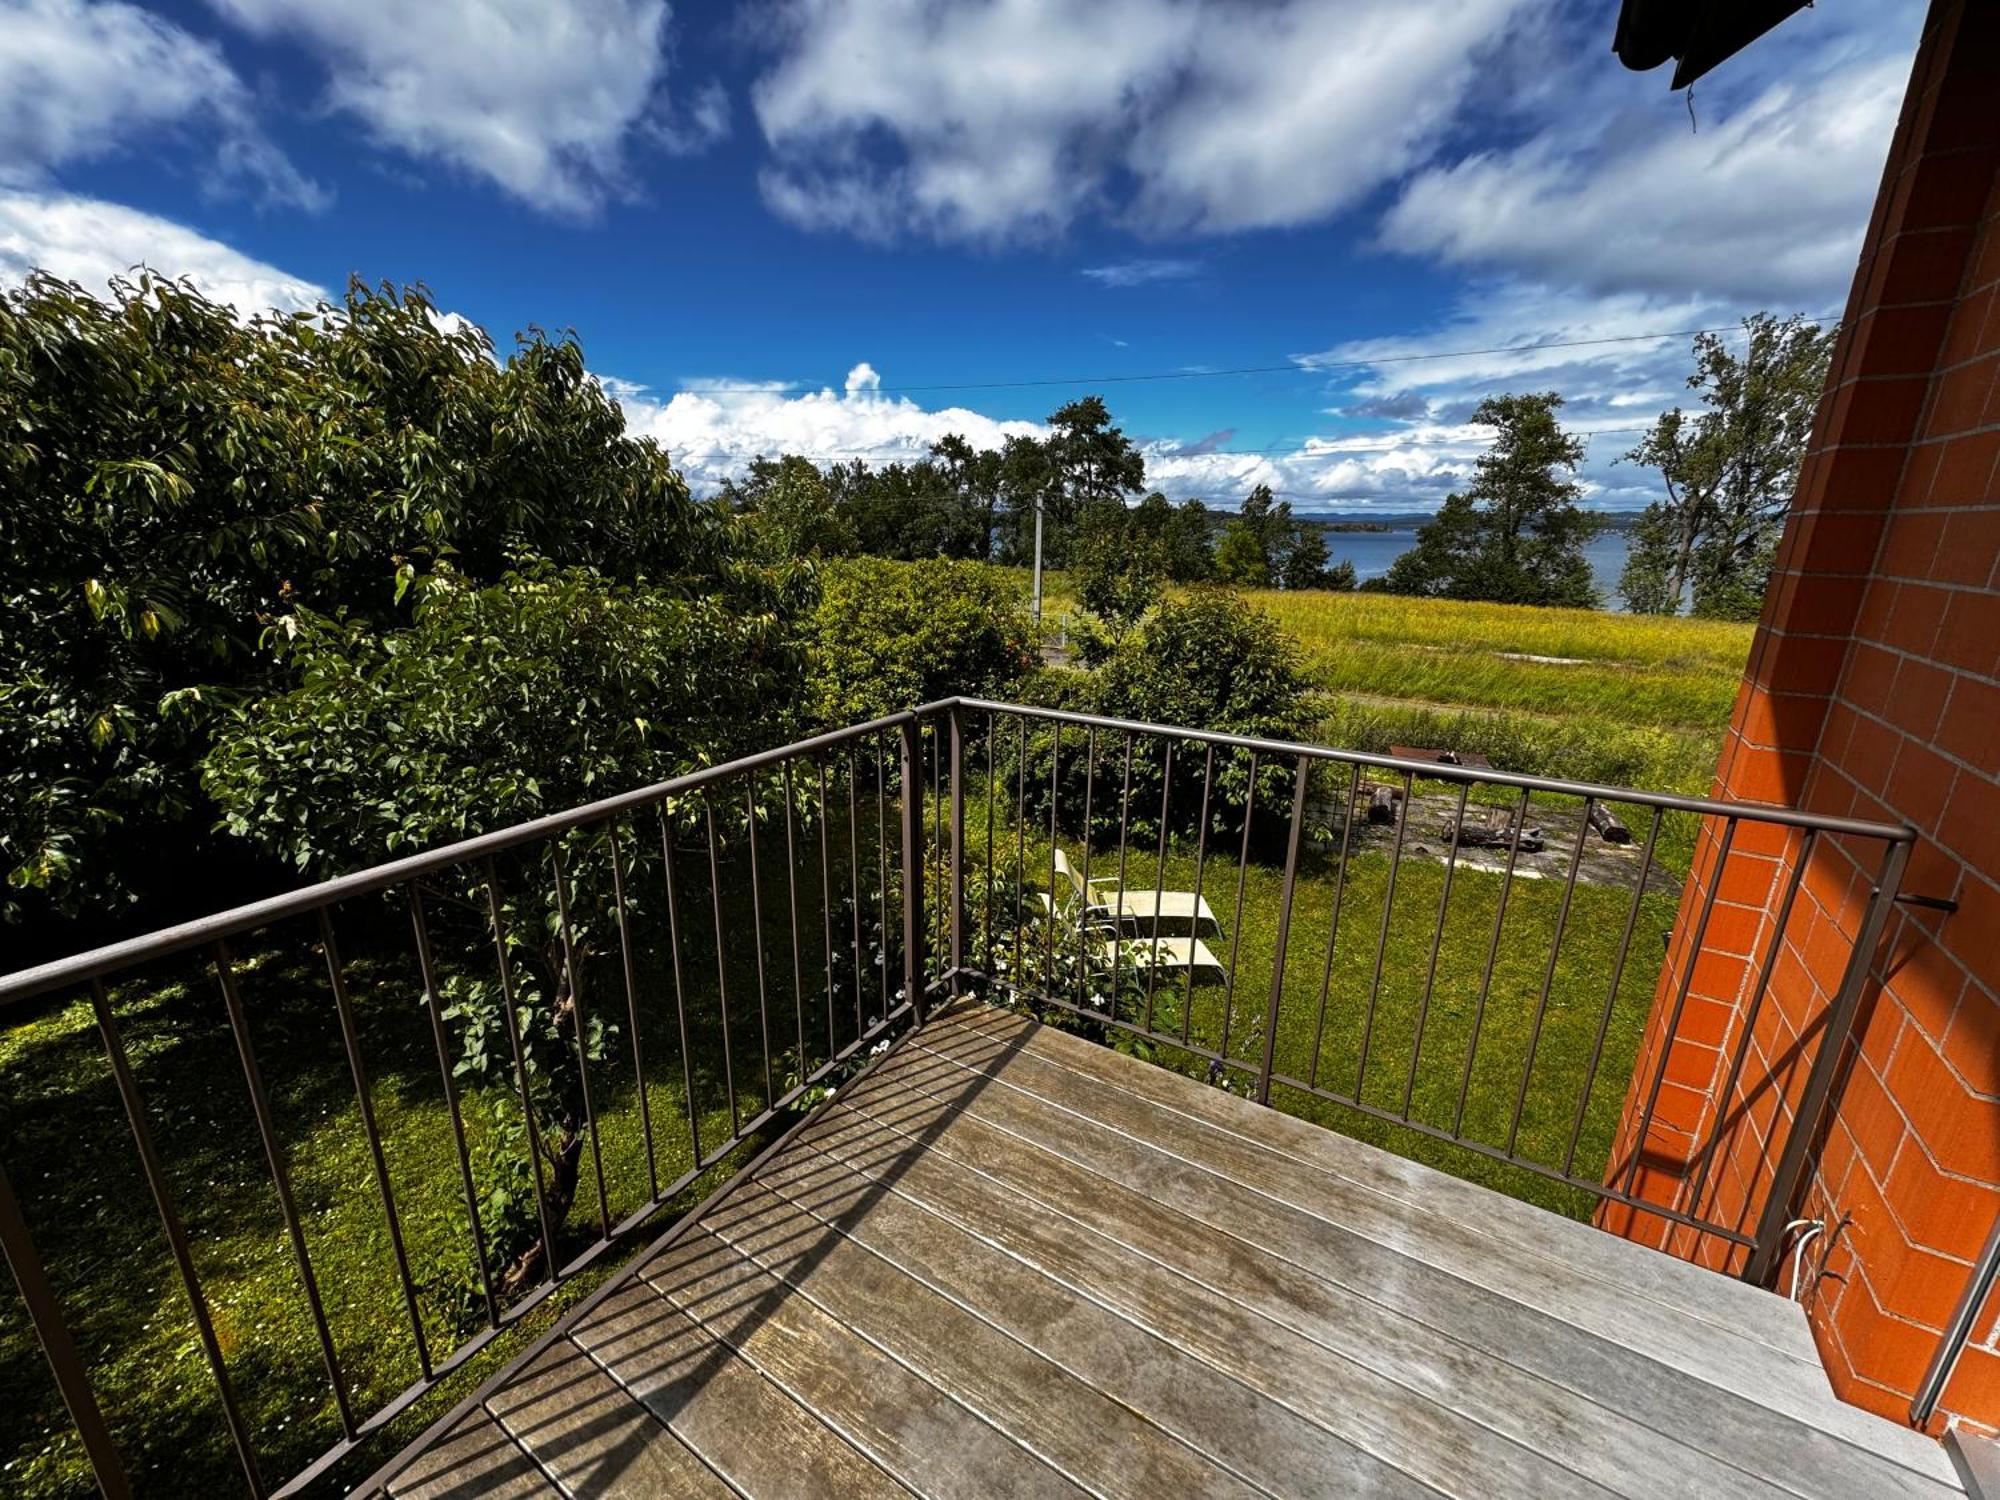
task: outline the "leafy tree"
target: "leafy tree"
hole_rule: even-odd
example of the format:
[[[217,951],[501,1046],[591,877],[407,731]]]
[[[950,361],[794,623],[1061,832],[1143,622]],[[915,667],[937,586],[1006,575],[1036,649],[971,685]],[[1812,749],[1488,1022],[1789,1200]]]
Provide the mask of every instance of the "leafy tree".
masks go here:
[[[1134,512],[1139,524],[1154,540],[1167,576],[1176,583],[1203,582],[1213,577],[1215,564],[1209,512],[1203,502],[1192,497],[1173,506],[1156,490],[1145,497]]]
[[[392,631],[299,608],[279,618],[267,634],[297,685],[235,709],[218,730],[201,778],[228,832],[259,845],[304,874],[319,878],[506,826],[733,757],[786,736],[800,687],[802,657],[790,625],[773,612],[742,609],[721,593],[612,583],[594,570],[537,564],[480,588],[445,567],[417,583],[412,623]],[[523,1038],[552,1220],[559,1226],[575,1196],[585,1137],[576,1048],[601,1056],[603,1028],[577,1036],[577,1017],[611,1012],[582,998],[591,955],[610,941],[608,831],[604,824],[496,857],[490,866],[444,870],[424,882],[448,1015],[460,1040],[459,1076],[487,1089],[498,1120],[514,1120],[504,987],[492,963],[496,939],[507,951],[516,1021]],[[542,1248],[526,1174],[514,1172],[515,1191],[496,1186],[489,1255],[509,1288],[540,1277]],[[623,842],[632,892],[658,889],[644,830]]]
[[[1492,445],[1476,461],[1473,481],[1465,492],[1449,495],[1434,520],[1419,529],[1415,546],[1392,563],[1383,586],[1393,593],[1530,604],[1595,607],[1600,601],[1583,547],[1604,522],[1575,504],[1582,490],[1572,477],[1585,452],[1582,440],[1564,431],[1555,419],[1563,398],[1551,392],[1486,398],[1475,411],[1473,421],[1497,429]]]
[[[1243,588],[1266,588],[1272,581],[1271,559],[1261,531],[1254,522],[1239,516],[1226,523],[1217,546],[1215,556],[1215,578],[1222,583]]]
[[[1744,320],[1745,350],[1739,358],[1717,333],[1694,336],[1695,373],[1687,380],[1706,408],[1691,416],[1677,408],[1664,413],[1626,459],[1659,469],[1668,496],[1647,507],[1634,528],[1620,592],[1636,613],[1677,613],[1690,598],[1696,616],[1752,620],[1760,613],[1775,551],[1825,378],[1835,331],[1820,329],[1800,317],[1781,320],[1762,312]]]
[[[886,715],[950,694],[999,692],[1030,667],[1029,627],[1016,586],[1007,578],[975,563],[932,559],[905,566],[873,559],[853,559],[827,565],[823,573],[821,598],[808,626],[811,711],[822,725],[837,726]]]
[[[778,558],[845,555],[855,549],[856,539],[851,517],[836,506],[825,476],[810,460],[796,454],[777,459],[755,458],[743,482],[725,481],[720,495],[734,509],[748,513],[767,548]]]
[[[1278,574],[1281,587],[1288,590],[1312,589],[1326,587],[1329,553],[1323,535],[1317,527],[1295,525]]]
[[[1357,573],[1352,560],[1343,558],[1325,571],[1322,582],[1319,586],[1331,591],[1354,591],[1357,587]]]
[[[296,665],[259,648],[266,623],[308,610],[387,630],[408,618],[401,588],[444,559],[471,583],[494,583],[523,555],[703,592],[745,575],[735,526],[720,507],[697,504],[654,443],[632,439],[572,340],[532,333],[501,363],[482,332],[440,320],[423,291],[353,286],[339,304],[247,320],[182,284],[145,277],[115,284],[108,299],[39,274],[0,295],[0,845],[5,915],[52,934],[51,914],[113,921],[140,908],[156,923],[264,879],[218,838],[198,770],[220,715],[230,704],[291,685]]]
[[[1002,454],[996,450],[976,449],[960,434],[948,434],[930,446],[933,467],[965,516],[964,534],[971,544],[964,555],[983,562],[992,557],[1002,492]]]
[[[1047,568],[1070,567],[1085,512],[1123,504],[1144,487],[1144,460],[1121,429],[1114,425],[1103,399],[1094,395],[1064,405],[1049,416],[1050,435],[1042,441],[1020,436],[1009,437],[999,459],[999,488],[1006,511],[1002,527],[1001,559],[1018,565],[1033,560],[1036,506],[1043,507],[1043,557]]]

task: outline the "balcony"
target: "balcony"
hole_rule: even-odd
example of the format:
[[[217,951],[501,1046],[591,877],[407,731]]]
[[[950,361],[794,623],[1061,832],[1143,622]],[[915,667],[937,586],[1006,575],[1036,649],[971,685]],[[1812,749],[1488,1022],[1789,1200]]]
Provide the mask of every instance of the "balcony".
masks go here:
[[[1908,831],[1892,826],[953,699],[0,980],[0,1004],[71,997],[105,1051],[120,1141],[155,1219],[190,1356],[172,1378],[202,1385],[179,1452],[147,1450],[135,1389],[88,1326],[93,1226],[51,1221],[28,1182],[0,1180],[0,1233],[71,1433],[105,1494],[146,1490],[137,1475],[223,1462],[252,1494],[1093,1493],[1938,1496],[1964,1493],[1941,1446],[1834,1400],[1789,1281],[1789,1218],[1853,1019],[1859,979],[1837,983],[1808,1034],[1772,1062],[1756,1025],[1775,965],[1794,946],[1815,850],[1837,846],[1884,869],[1866,903],[1885,910]],[[190,1225],[189,1177],[147,1100],[160,1083],[124,1035],[171,977],[228,1048],[248,1115],[240,1198],[269,1203],[301,1334],[290,1370],[228,1315],[233,1276]],[[1691,962],[1662,967],[1662,938],[1685,905],[1695,954],[1723,953],[1751,975],[1701,1110],[1682,1116],[1674,1049],[1643,1046],[1649,1018],[1678,1037],[1699,1019]],[[287,1074],[317,1066],[347,1092],[336,1127],[366,1146],[352,1180],[322,1174]],[[1746,940],[1717,912],[1736,860],[1757,860],[1772,904]],[[1593,1227],[1603,1213],[1656,1221],[1689,1244],[1680,1260]],[[381,1251],[333,1284],[334,1230],[366,1221]],[[1662,1130],[1693,1130],[1698,1146],[1665,1188],[1651,1159]],[[428,1159],[398,1133],[422,1104],[441,1132]],[[513,1140],[521,1179],[508,1213],[495,1180]],[[1835,966],[1861,975],[1879,922]],[[1683,894],[1679,877],[1701,849],[1712,878]]]

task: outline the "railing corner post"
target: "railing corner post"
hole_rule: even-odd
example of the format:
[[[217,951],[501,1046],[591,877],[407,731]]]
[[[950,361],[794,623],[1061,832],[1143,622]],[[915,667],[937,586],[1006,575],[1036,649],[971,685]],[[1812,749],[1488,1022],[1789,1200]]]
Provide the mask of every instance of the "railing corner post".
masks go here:
[[[921,723],[913,711],[899,725],[900,746],[901,808],[905,988],[915,1024],[922,1025],[925,1019],[922,891],[923,883],[923,798],[919,776]]]
[[[1814,1142],[1874,964],[1874,958],[1912,849],[1909,839],[1888,844],[1838,990],[1828,1014],[1824,1037],[1810,1072],[1760,1216],[1754,1246],[1741,1278],[1759,1287],[1769,1281],[1779,1262],[1785,1230],[1814,1159]]]

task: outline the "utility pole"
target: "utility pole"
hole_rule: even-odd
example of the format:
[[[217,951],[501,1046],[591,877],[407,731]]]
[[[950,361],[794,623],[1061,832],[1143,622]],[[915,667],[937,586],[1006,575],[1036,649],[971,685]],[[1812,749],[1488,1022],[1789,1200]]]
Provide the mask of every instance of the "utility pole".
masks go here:
[[[1037,494],[1035,503],[1034,558],[1032,598],[1032,616],[1035,624],[1038,628],[1042,619],[1043,531],[1043,498]]]

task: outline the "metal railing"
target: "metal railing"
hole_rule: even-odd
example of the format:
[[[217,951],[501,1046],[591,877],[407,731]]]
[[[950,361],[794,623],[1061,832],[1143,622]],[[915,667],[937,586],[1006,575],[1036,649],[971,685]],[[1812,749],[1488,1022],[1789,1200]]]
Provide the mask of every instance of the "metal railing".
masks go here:
[[[271,1493],[120,1029],[118,988],[147,964],[198,953],[212,966],[340,1431],[274,1493],[302,1491],[561,1287],[726,1170],[738,1148],[805,1106],[940,991],[983,989],[1246,1094],[1537,1179],[1741,1246],[1751,1279],[1766,1280],[1799,1192],[1912,834],[1889,825],[958,697],[853,727],[0,979],[0,1009],[41,995],[85,994],[247,1488]],[[418,1378],[363,1412],[324,1301],[243,991],[244,954],[306,918],[363,1133]],[[1734,1023],[1719,1040],[1712,1117],[1674,1202],[1645,1195],[1636,1148],[1607,1172],[1610,1121],[1638,1115],[1632,1139],[1644,1147],[1670,1081],[1671,1047],[1638,1055],[1660,968],[1635,957],[1641,930],[1663,930],[1681,898],[1669,867],[1706,828],[1713,857],[1663,1031],[1679,1035],[1739,831],[1754,826],[1783,895],[1745,951]],[[472,1289],[448,1349],[414,1273],[366,1063],[342,927],[371,966],[411,956],[452,1143]],[[1751,1060],[1807,867],[1833,846],[1877,849],[1863,921],[1812,1049],[1781,1077]],[[110,1496],[132,1488],[23,1208],[0,1163],[0,1242],[99,1486]],[[488,1232],[461,1099],[469,1031],[496,1014],[508,1049],[487,1075],[511,1087],[532,1168],[533,1220],[503,1247]],[[637,1205],[614,1217],[599,1123],[620,1051],[646,1174]],[[1723,1205],[1719,1164],[1752,1126],[1771,1173],[1761,1203]],[[684,1168],[661,1180],[661,1126],[677,1104]],[[1186,887],[1190,931],[1167,935],[1155,893]],[[1644,827],[1638,840],[1606,846],[1618,812]],[[678,1059],[665,1090],[647,1057]],[[1784,1092],[1786,1109],[1763,1109],[1754,1090]],[[634,933],[642,915],[659,931],[650,947]]]

